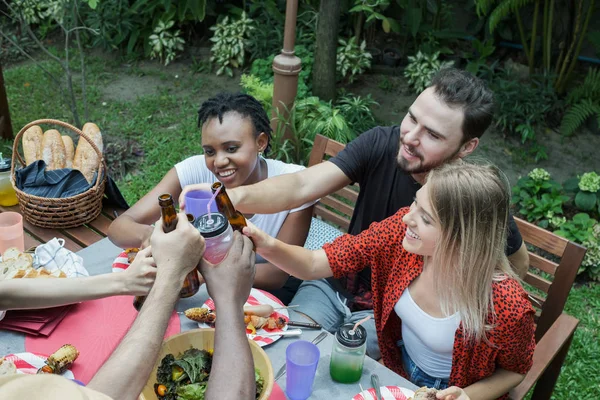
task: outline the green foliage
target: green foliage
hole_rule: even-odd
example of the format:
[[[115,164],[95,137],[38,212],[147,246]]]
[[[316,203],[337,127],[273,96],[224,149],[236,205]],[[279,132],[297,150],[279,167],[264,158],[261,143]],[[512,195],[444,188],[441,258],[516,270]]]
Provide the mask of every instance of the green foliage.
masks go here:
[[[596,281],[600,281],[600,224],[595,224],[592,229],[591,233],[586,240],[582,243],[587,249],[587,251],[580,268],[578,272],[580,274],[585,272],[590,278]]]
[[[171,31],[176,21],[172,20],[167,22],[159,21],[158,25],[155,28],[153,34],[149,36],[149,41],[152,48],[151,53],[151,58],[159,58],[162,63],[164,59],[165,66],[175,59],[177,53],[183,51],[183,46],[185,42],[180,36],[180,30]]]
[[[532,79],[524,81],[520,81],[507,70],[496,76],[490,83],[490,88],[494,91],[496,105],[494,125],[506,133],[519,137],[522,143],[535,142],[536,138],[535,132],[546,126],[546,116],[550,113],[557,111],[556,109],[560,104],[550,82],[543,79]]]
[[[512,203],[519,207],[519,213],[531,222],[535,222],[544,228],[548,227],[549,222],[552,218],[563,214],[563,205],[570,198],[563,194],[562,186],[557,182],[551,179],[550,175],[542,169],[534,169],[528,176],[520,178],[512,190]]]
[[[476,39],[473,42],[474,52],[468,53],[466,57],[468,61],[467,65],[465,69],[474,75],[482,77],[483,76],[489,75],[494,72],[494,63],[491,67],[487,65],[487,59],[495,52],[495,47],[491,39],[482,42]]]
[[[248,41],[248,50],[254,59],[264,59],[279,53],[283,42],[284,23],[285,17],[284,12],[279,8],[276,0],[259,0],[250,2],[248,9],[248,14],[254,21],[256,26],[261,28],[254,30]]]
[[[429,86],[434,75],[441,69],[449,67],[454,64],[450,61],[441,62],[439,59],[440,52],[436,52],[432,54],[426,54],[420,51],[414,56],[408,56],[409,63],[404,71],[404,75],[408,80],[409,85],[413,87],[415,93],[420,93],[428,86]]]
[[[367,131],[375,126],[375,119],[371,109],[374,105],[380,105],[368,95],[366,97],[354,96],[349,93],[340,97],[336,106],[343,114],[351,130],[357,134]]]
[[[589,31],[587,36],[588,40],[593,46],[595,50],[597,55],[600,55],[600,30],[592,30],[594,31]]]
[[[600,216],[600,200],[598,193],[600,190],[600,176],[594,172],[588,172],[577,178],[568,179],[563,185],[566,190],[574,195],[574,204],[579,210],[589,212],[596,216]]]
[[[209,29],[214,32],[214,36],[210,39],[213,43],[210,61],[214,63],[219,67],[216,73],[218,75],[225,73],[230,76],[233,76],[233,68],[238,68],[244,65],[245,60],[246,48],[249,37],[254,30],[253,21],[247,17],[244,11],[239,19],[231,19],[227,16],[214,26]]]
[[[320,134],[346,144],[355,137],[355,134],[350,128],[343,114],[339,109],[334,107],[331,102],[325,102],[314,96],[303,99],[297,101],[295,107],[297,123],[296,128],[296,132],[307,132],[306,137],[313,139],[316,134]]]
[[[499,4],[495,6],[496,0],[475,0],[477,14],[480,17],[490,14],[488,21],[490,32],[493,32],[500,22],[508,16],[516,12],[526,5],[532,2],[532,0],[500,0]],[[494,10],[490,12],[495,5]]]
[[[337,50],[336,65],[336,71],[343,79],[347,79],[349,82],[353,82],[356,76],[363,74],[365,70],[371,68],[371,61],[372,57],[370,53],[366,51],[366,42],[363,40],[359,47],[356,43],[356,39],[353,37],[348,40],[340,38]]]
[[[21,33],[17,23],[5,17],[0,17],[0,25],[2,28],[2,32],[9,38],[5,40],[4,36],[0,35],[0,60],[3,64],[20,61],[26,58],[26,57],[13,43],[22,48],[27,53],[31,53],[36,47],[36,46],[32,39],[26,34]]]
[[[142,51],[144,55],[150,55],[152,48],[149,42],[149,38],[160,21],[176,21],[176,26],[179,30],[186,22],[199,22],[204,20],[206,12],[206,0],[136,0],[132,1],[112,0],[99,0],[95,10],[88,10],[81,15],[85,24],[100,34],[92,37],[92,46],[100,46],[108,50],[121,50],[129,57],[137,55]]]
[[[241,81],[240,83],[244,90],[243,91],[259,100],[266,112],[270,115],[272,105],[273,95],[273,83],[266,83],[262,82],[259,78],[253,75],[249,75],[243,74],[241,77]]]
[[[560,128],[561,133],[568,136],[572,135],[590,116],[595,116],[600,124],[600,69],[594,68],[590,68],[582,84],[570,91],[567,97],[567,104],[570,105],[565,114],[562,120]]]
[[[597,224],[596,220],[592,218],[586,213],[577,213],[571,220],[561,224],[559,229],[553,232],[558,235],[578,243],[582,243],[588,239],[593,233],[593,227]]]

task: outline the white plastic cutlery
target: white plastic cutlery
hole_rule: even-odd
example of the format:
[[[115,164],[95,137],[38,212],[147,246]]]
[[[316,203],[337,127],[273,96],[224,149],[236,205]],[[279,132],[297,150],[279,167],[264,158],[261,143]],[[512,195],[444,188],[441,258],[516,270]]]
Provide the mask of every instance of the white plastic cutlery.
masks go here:
[[[274,332],[254,335],[252,334],[248,336],[253,337],[259,336],[261,337],[280,336],[298,336],[302,334],[302,330],[300,329],[293,329],[291,330],[284,331],[278,332]]]

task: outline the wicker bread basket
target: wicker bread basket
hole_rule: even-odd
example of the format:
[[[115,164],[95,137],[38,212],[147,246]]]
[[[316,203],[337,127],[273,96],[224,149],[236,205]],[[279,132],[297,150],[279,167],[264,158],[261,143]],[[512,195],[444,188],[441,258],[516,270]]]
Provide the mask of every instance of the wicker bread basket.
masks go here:
[[[51,124],[66,128],[80,136],[80,140],[86,140],[97,153],[99,161],[97,178],[95,184],[85,192],[72,197],[58,198],[45,198],[28,194],[15,187],[15,191],[18,199],[21,212],[24,218],[32,224],[44,228],[58,228],[63,229],[76,227],[92,221],[99,215],[102,209],[102,201],[105,189],[107,168],[102,153],[93,141],[79,129],[61,121],[50,119],[41,119],[29,123],[20,130],[14,140],[11,169],[11,178],[14,186],[17,159],[23,168],[26,164],[18,151],[22,136],[26,130],[35,125]]]

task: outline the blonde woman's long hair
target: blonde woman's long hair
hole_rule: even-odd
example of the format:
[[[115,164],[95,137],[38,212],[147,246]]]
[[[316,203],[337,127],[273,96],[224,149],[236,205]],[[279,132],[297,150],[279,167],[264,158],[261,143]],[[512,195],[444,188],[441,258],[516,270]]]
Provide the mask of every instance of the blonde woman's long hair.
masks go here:
[[[465,333],[465,339],[486,340],[486,331],[491,328],[487,318],[495,316],[492,298],[492,281],[515,276],[505,254],[507,239],[507,223],[509,210],[510,188],[505,175],[494,165],[477,165],[457,160],[432,171],[426,180],[433,210],[441,228],[440,238],[431,260],[436,269],[435,287],[442,304],[442,311],[448,316],[458,311]]]

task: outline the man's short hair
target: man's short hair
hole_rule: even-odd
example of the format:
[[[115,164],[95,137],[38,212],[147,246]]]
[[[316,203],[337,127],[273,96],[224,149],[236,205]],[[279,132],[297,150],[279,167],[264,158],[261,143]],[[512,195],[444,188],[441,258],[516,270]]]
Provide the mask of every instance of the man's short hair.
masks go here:
[[[493,93],[487,86],[483,80],[466,71],[453,68],[446,68],[439,71],[433,78],[430,87],[434,87],[434,92],[446,103],[453,108],[459,108],[463,109],[464,117],[462,128],[463,134],[463,143],[475,138],[481,137],[491,123],[493,119],[494,98]]]

